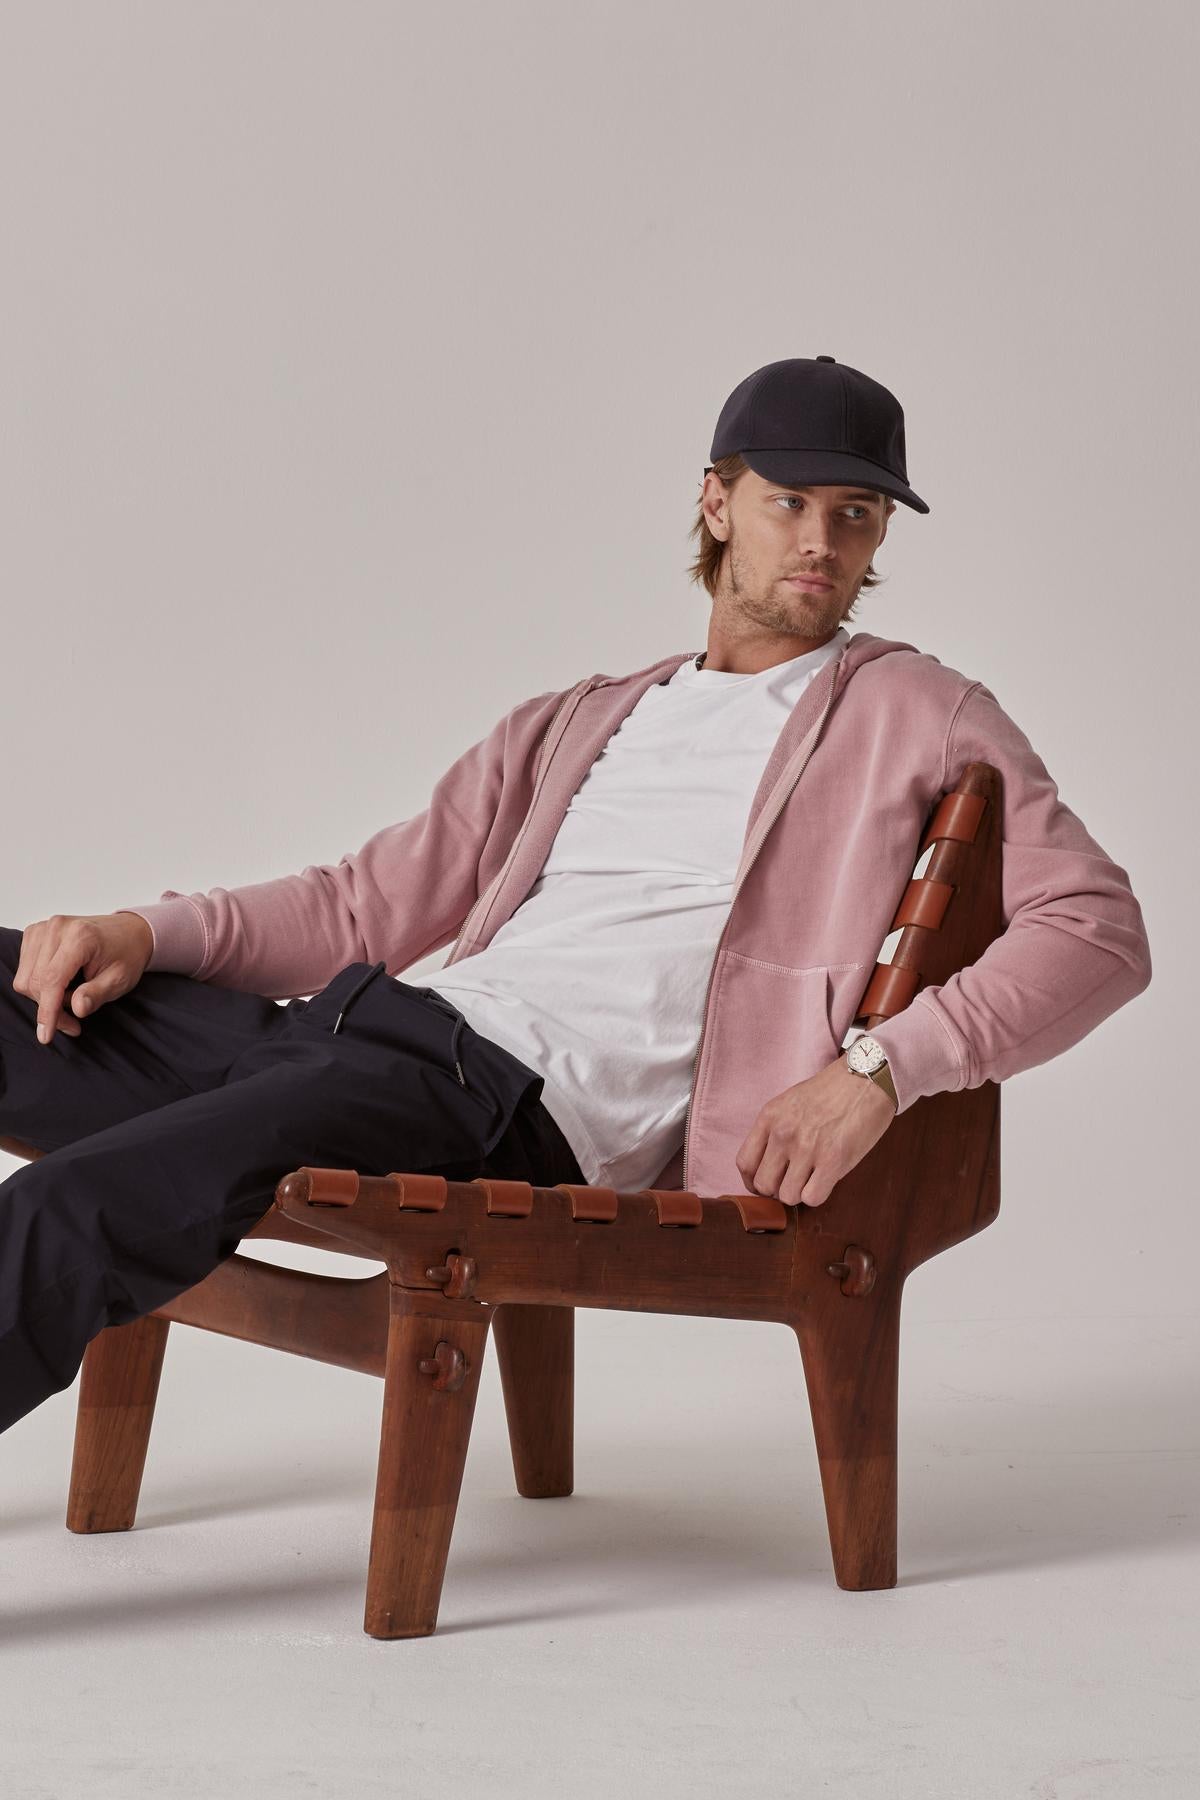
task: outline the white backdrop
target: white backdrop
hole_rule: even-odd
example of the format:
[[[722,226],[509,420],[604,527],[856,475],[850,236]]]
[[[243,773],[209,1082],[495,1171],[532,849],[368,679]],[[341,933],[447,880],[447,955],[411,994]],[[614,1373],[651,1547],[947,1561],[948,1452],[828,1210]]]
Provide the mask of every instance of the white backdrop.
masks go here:
[[[709,600],[685,579],[693,507],[719,405],[748,371],[780,356],[831,354],[888,384],[906,408],[909,476],[931,514],[898,508],[877,565],[888,576],[851,625],[910,641],[987,685],[1032,739],[1068,803],[1129,875],[1148,922],[1152,986],[1068,1055],[1004,1084],[1002,1213],[993,1228],[919,1271],[905,1293],[910,1342],[972,1320],[1010,1328],[1032,1358],[1040,1331],[1076,1319],[1104,1351],[1067,1375],[1052,1346],[1034,1379],[1071,1417],[1121,1404],[1124,1440],[1172,1457],[1186,1449],[1193,1370],[1142,1363],[1146,1343],[1196,1319],[1192,916],[1195,904],[1193,519],[1196,479],[1195,13],[1185,5],[652,6],[418,8],[404,4],[40,2],[0,6],[0,158],[5,238],[0,317],[0,479],[6,801],[3,924],[99,910],[333,862],[384,824],[420,810],[445,766],[522,696],[704,645]],[[581,1344],[610,1349],[612,1380],[752,1380],[763,1338],[667,1320],[581,1321]],[[40,1467],[53,1494],[64,1484],[75,1395],[63,1394],[0,1443],[15,1484]],[[177,1330],[196,1398],[229,1348]],[[308,1373],[291,1363],[278,1391],[306,1430]],[[794,1347],[772,1336],[772,1369],[793,1371]]]

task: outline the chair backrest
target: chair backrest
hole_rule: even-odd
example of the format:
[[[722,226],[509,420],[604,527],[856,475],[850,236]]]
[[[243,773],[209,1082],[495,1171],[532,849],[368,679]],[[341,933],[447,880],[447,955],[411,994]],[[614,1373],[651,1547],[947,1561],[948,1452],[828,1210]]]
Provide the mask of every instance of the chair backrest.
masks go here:
[[[905,1272],[991,1223],[999,1211],[1000,1088],[987,1081],[978,1087],[923,1097],[900,1114],[869,1153],[840,1181],[824,1207],[799,1210],[799,1229],[837,1230],[840,1221],[870,1222],[878,1241],[886,1234],[890,1254]],[[924,875],[910,878],[887,934],[901,932],[891,963],[876,963],[853,1021],[870,1029],[908,1006],[924,986],[940,986],[954,973],[974,963],[1005,928],[1002,892],[1003,776],[993,765],[976,761],[965,766],[958,784],[935,803],[920,842],[918,857],[933,846]]]

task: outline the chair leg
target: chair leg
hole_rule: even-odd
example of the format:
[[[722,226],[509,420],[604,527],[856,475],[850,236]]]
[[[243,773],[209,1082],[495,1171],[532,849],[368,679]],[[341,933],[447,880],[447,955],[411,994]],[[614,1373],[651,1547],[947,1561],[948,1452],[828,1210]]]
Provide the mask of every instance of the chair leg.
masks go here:
[[[489,1307],[451,1302],[392,1286],[377,1483],[369,1559],[364,1629],[372,1637],[389,1639],[430,1635],[435,1629],[491,1315]]]
[[[859,1297],[845,1296],[834,1286],[826,1304],[812,1309],[795,1321],[811,1408],[836,1582],[843,1589],[862,1590],[894,1587],[897,1580],[897,1451],[900,1294],[874,1293]]]
[[[78,1533],[128,1530],[134,1524],[170,1321],[150,1314],[128,1323],[107,1327],[88,1343],[83,1356],[66,1520],[67,1528]]]
[[[573,1492],[575,1308],[569,1306],[506,1303],[497,1309],[493,1325],[517,1488],[523,1497],[563,1497]]]

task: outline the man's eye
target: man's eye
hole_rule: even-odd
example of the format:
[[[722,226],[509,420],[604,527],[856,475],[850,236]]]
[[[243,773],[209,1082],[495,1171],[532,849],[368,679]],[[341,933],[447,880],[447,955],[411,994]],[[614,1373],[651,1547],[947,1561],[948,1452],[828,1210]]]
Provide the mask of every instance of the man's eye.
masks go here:
[[[842,511],[851,512],[856,512],[863,518],[869,517],[869,509],[864,505],[857,503],[851,503]],[[790,495],[778,497],[787,508],[794,501],[798,503],[802,500],[802,496]]]

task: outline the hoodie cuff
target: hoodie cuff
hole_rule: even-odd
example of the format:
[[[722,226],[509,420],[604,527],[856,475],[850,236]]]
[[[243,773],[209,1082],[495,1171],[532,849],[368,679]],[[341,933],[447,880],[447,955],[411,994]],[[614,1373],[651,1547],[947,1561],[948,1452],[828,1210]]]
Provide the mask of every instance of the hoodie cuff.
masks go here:
[[[967,1071],[954,1040],[930,1005],[923,1002],[919,994],[900,1012],[873,1028],[870,1033],[884,1049],[897,1095],[897,1113],[903,1112],[918,1099],[940,1092],[957,1090],[966,1084]]]
[[[136,907],[123,907],[114,910],[137,914],[149,923],[153,938],[153,947],[146,970],[182,973],[195,977],[204,961],[207,947],[204,923],[197,909],[188,898],[168,890],[168,896],[158,902]]]

